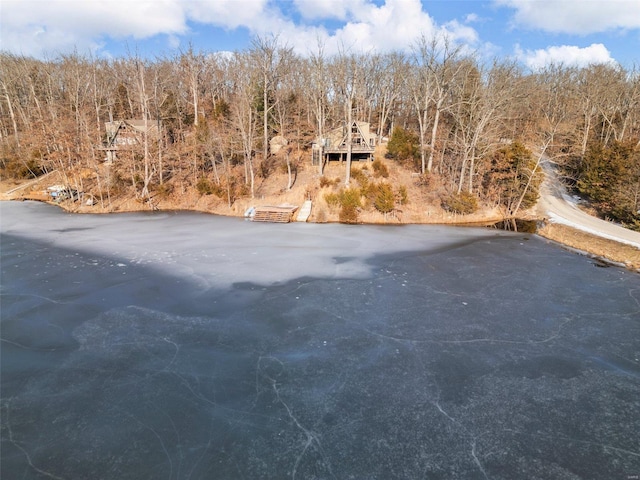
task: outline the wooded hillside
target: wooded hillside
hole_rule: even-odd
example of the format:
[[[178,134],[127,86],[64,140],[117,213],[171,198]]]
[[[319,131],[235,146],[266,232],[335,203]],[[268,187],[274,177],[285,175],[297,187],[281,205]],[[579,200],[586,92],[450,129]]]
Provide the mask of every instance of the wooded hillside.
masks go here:
[[[500,59],[488,64],[441,40],[424,38],[411,53],[325,55],[321,47],[306,58],[279,44],[277,38],[257,38],[250,49],[229,54],[183,51],[171,57],[150,60],[132,56],[110,60],[69,54],[45,61],[0,53],[0,165],[3,177],[34,177],[55,169],[63,172],[69,186],[90,193],[106,206],[120,195],[134,195],[142,200],[189,189],[216,196],[230,205],[239,198],[258,195],[256,178],[266,178],[275,171],[287,171],[292,178],[298,165],[311,162],[311,145],[315,138],[324,138],[329,131],[358,121],[369,123],[378,140],[389,139],[389,156],[420,174],[422,189],[441,188],[444,207],[462,211],[478,204],[501,206],[509,216],[535,203],[540,175],[540,159],[543,154],[555,157],[568,183],[592,201],[601,214],[640,229],[640,72],[611,64],[577,68],[555,66],[532,73],[509,61]],[[277,136],[288,141],[277,155],[270,148],[270,140]],[[350,157],[346,160],[343,184],[350,185]],[[115,147],[114,129],[120,129],[120,146]]]

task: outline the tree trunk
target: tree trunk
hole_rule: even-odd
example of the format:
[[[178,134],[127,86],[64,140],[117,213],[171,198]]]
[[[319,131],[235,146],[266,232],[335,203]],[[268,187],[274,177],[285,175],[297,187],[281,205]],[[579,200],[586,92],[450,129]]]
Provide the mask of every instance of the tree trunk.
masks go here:
[[[587,117],[585,120],[585,130],[583,134],[583,137],[581,149],[581,157],[583,160],[586,153],[587,146],[588,140],[588,138],[591,126],[591,122],[592,118],[590,114],[585,113],[585,117]]]
[[[292,171],[290,159],[290,154],[289,150],[287,150],[286,155],[286,159],[288,175],[288,181],[287,190],[290,191],[292,187],[293,182],[292,179]]]
[[[469,176],[469,180],[468,193],[471,194],[473,193],[473,181],[475,166],[475,148],[470,157]]]
[[[192,80],[193,103],[194,107],[194,126],[197,127],[199,126],[199,107],[198,84],[198,76],[197,72],[193,75]]]
[[[14,136],[16,141],[17,146],[20,147],[19,137],[17,123],[10,96],[7,89],[3,81],[2,85],[4,93],[6,99],[13,128],[14,132]]]
[[[267,160],[269,150],[268,137],[268,115],[269,111],[268,102],[268,77],[266,71],[264,71],[263,80],[264,83],[263,88],[263,161]]]
[[[421,121],[419,122],[420,136],[421,163],[421,174],[425,175],[426,169],[426,148],[425,139],[427,124],[427,104],[426,100],[425,103],[423,113],[421,117]]]
[[[351,168],[352,154],[352,108],[351,101],[349,98],[348,112],[347,116],[348,122],[347,129],[347,144],[346,165],[345,184],[348,188],[350,181]]]
[[[324,161],[323,129],[324,107],[320,99],[317,106],[318,112],[318,118],[317,116],[318,124],[318,128],[320,144],[319,167],[319,173],[321,177],[323,175]]]
[[[148,130],[149,126],[148,119],[148,109],[144,73],[144,67],[141,62],[137,62],[140,100],[144,124],[143,140],[144,170],[143,188],[141,192],[141,197],[145,199],[149,199],[149,186],[152,175],[149,163],[149,147]]]
[[[462,190],[464,184],[465,172],[469,156],[469,153],[467,149],[465,149],[462,162],[460,171],[459,182],[457,190],[457,194],[461,194]]]
[[[250,157],[248,162],[249,166],[250,179],[251,199],[255,198],[255,176],[252,161]]]
[[[444,97],[440,97],[436,105],[436,109],[435,114],[434,121],[431,133],[430,149],[429,154],[427,165],[427,173],[432,171],[436,140],[439,121],[442,106],[443,98]]]

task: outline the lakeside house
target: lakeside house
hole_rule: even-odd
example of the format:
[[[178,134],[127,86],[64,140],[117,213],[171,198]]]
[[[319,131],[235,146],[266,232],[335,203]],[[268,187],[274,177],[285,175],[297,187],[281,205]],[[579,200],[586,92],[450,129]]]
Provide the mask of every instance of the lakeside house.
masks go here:
[[[330,131],[322,138],[317,138],[312,145],[312,165],[319,165],[329,161],[341,161],[345,160],[349,147],[349,132],[351,135],[351,153],[353,161],[372,161],[377,140],[376,135],[370,131],[370,124],[366,122],[353,121],[350,126],[345,125],[334,129]]]
[[[111,121],[105,123],[106,139],[101,149],[106,152],[105,162],[111,162],[116,159],[117,151],[129,151],[134,150],[138,145],[143,145],[145,134],[147,138],[158,139],[159,127],[158,121],[148,120],[145,126],[145,120],[141,119],[128,119],[130,120]]]

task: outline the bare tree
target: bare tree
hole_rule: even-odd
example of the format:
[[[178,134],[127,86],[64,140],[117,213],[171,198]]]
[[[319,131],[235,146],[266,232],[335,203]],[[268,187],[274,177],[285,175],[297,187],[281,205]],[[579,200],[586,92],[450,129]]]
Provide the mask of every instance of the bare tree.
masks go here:
[[[302,65],[306,65],[305,73],[308,81],[304,88],[311,101],[311,110],[315,119],[317,137],[321,142],[324,135],[324,131],[327,113],[327,99],[329,87],[327,80],[328,73],[327,68],[327,64],[324,54],[324,45],[318,40],[317,51],[311,53],[308,61]],[[324,161],[321,155],[319,163],[319,174],[323,175]]]
[[[149,186],[155,172],[151,165],[149,147],[150,143],[149,134],[150,124],[149,97],[147,93],[147,84],[146,73],[147,65],[138,57],[131,58],[131,65],[135,73],[135,79],[139,105],[142,116],[143,124],[142,140],[143,174],[143,183],[140,197],[145,200],[150,202]]]
[[[340,98],[343,109],[342,121],[346,136],[346,161],[345,186],[349,186],[351,172],[353,131],[352,133],[354,103],[357,93],[357,88],[360,78],[361,73],[360,60],[356,55],[340,52],[331,64],[332,76],[334,82],[333,89],[339,99]]]
[[[421,163],[421,173],[432,172],[439,125],[443,112],[454,108],[451,92],[455,87],[455,82],[461,78],[460,72],[468,63],[462,61],[462,46],[453,46],[447,36],[441,35],[435,35],[430,38],[422,36],[413,49],[413,75],[408,78],[408,83],[417,117],[419,128]],[[429,140],[427,144],[427,134],[431,125]],[[429,118],[432,111],[433,117]]]
[[[205,61],[203,53],[195,53],[192,46],[190,45],[187,51],[182,54],[180,58],[180,65],[186,76],[191,94],[191,101],[193,108],[194,115],[193,122],[194,126],[198,127],[200,118],[200,79],[204,72],[205,68]]]
[[[633,129],[633,126],[640,127],[640,71],[635,65],[632,70],[626,73],[626,82],[624,94],[621,99],[620,113],[622,117],[622,124],[619,133],[618,141],[624,141],[629,130]],[[640,138],[637,145],[640,148]]]
[[[570,115],[569,111],[571,90],[571,74],[560,66],[550,65],[536,76],[535,90],[529,92],[537,109],[534,114],[537,121],[536,135],[533,140],[537,148],[535,165],[528,171],[524,172],[528,178],[516,202],[511,206],[509,214],[514,217],[521,207],[524,200],[531,188],[537,181],[541,174],[542,163],[550,146],[553,146],[557,134],[563,127]]]
[[[14,107],[14,100],[13,96],[10,92],[10,87],[16,84],[13,82],[8,82],[6,76],[9,70],[8,65],[6,65],[8,58],[8,54],[2,54],[2,62],[0,65],[4,73],[0,78],[0,86],[2,89],[2,97],[7,108],[13,129],[14,138],[17,146],[20,146],[20,141],[17,122]]]
[[[244,160],[245,174],[245,182],[250,185],[251,197],[255,198],[255,173],[253,159],[258,117],[255,107],[255,100],[254,95],[257,82],[256,73],[251,67],[247,54],[236,53],[234,57],[233,70],[235,75],[233,97],[231,110],[233,124],[240,138],[241,148]]]
[[[377,70],[376,74],[377,82],[374,91],[374,100],[378,115],[377,136],[379,142],[385,134],[390,134],[390,130],[387,126],[388,122],[392,118],[397,100],[401,95],[404,84],[404,79],[408,74],[408,65],[403,54],[396,52],[388,53],[377,57]]]
[[[261,77],[262,101],[263,152],[262,159],[264,161],[268,158],[269,150],[269,123],[270,117],[277,101],[277,97],[275,94],[282,79],[288,72],[288,63],[290,62],[292,54],[292,48],[280,47],[277,35],[269,38],[257,37],[252,42],[253,49],[251,52],[251,56],[256,65]]]
[[[500,141],[500,128],[509,104],[514,102],[517,95],[525,93],[518,91],[520,72],[516,65],[512,63],[494,63],[490,69],[483,71],[474,63],[467,60],[465,68],[459,70],[457,86],[457,108],[452,112],[456,123],[455,132],[462,155],[459,173],[457,192],[461,193],[466,179],[469,193],[473,192],[476,162],[480,159]]]

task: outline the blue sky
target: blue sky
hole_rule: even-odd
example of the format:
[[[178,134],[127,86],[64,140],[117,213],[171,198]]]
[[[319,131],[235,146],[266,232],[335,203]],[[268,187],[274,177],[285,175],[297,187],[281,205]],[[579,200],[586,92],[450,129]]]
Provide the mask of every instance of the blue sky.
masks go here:
[[[640,63],[640,0],[634,0],[346,0],[2,0],[0,7],[0,43],[2,50],[41,58],[48,58],[75,51],[100,57],[114,58],[133,53],[150,57],[173,54],[192,46],[198,51],[230,51],[250,47],[251,37],[277,35],[279,40],[304,55],[316,50],[320,42],[328,55],[341,50],[366,51],[410,50],[419,35],[443,34],[484,58],[511,57],[534,69],[551,62],[581,65],[592,63],[618,62],[627,67]]]

